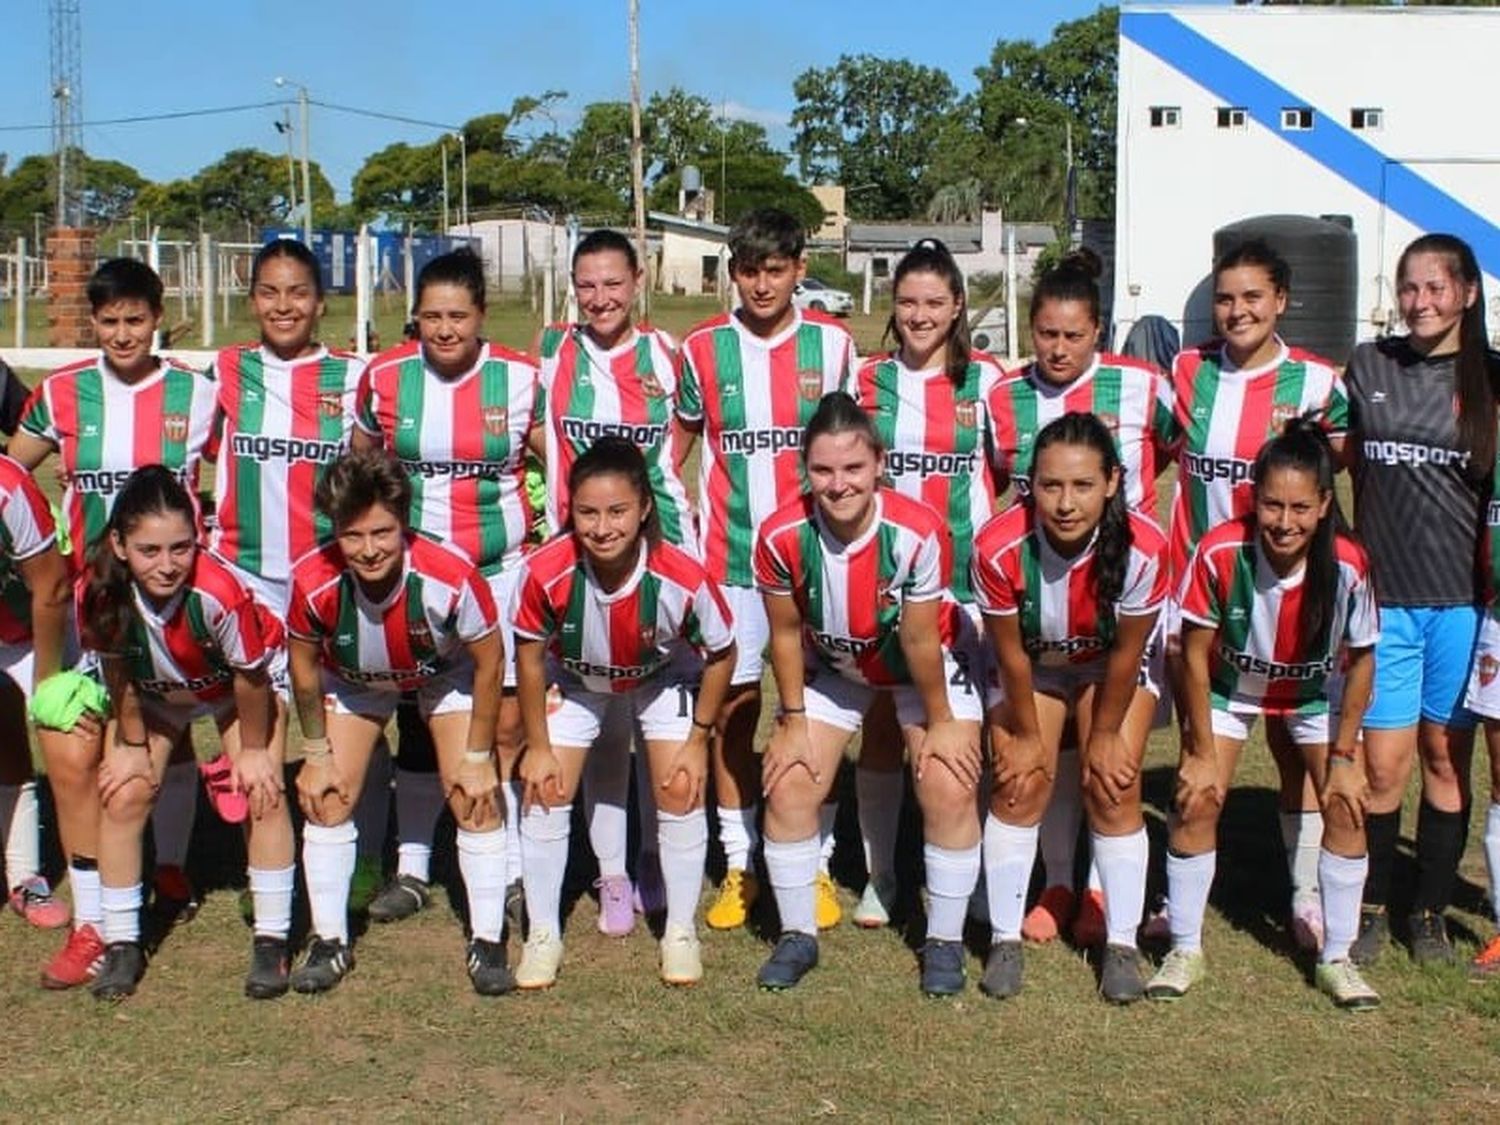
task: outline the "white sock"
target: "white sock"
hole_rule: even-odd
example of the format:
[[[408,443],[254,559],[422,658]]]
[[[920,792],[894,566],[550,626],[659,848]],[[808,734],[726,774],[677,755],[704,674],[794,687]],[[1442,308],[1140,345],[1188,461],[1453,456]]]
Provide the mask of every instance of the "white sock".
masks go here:
[[[357,831],[357,856],[361,860],[379,863],[383,860],[385,843],[389,825],[392,780],[394,769],[393,760],[387,740],[382,735],[371,754],[363,787],[353,811],[352,819]]]
[[[981,863],[981,845],[977,842],[969,848],[951,849],[928,843],[923,849],[929,903],[927,911],[927,938],[936,940],[961,941],[969,898],[977,882]]]
[[[754,804],[745,808],[732,808],[720,805],[717,809],[720,827],[720,840],[725,852],[727,867],[731,869],[749,870],[750,855],[756,843],[755,810]]]
[[[426,882],[430,880],[430,858],[437,824],[446,803],[440,775],[435,773],[416,772],[395,768],[395,800],[399,843],[398,848],[398,871]]]
[[[143,898],[143,883],[138,882],[125,887],[101,886],[101,902],[103,913],[102,937],[106,944],[118,942],[138,942],[140,935],[140,914]]]
[[[1489,873],[1491,904],[1496,920],[1500,922],[1500,802],[1490,803],[1487,811],[1483,839],[1483,847]]]
[[[1079,754],[1077,748],[1066,748],[1059,753],[1053,790],[1039,827],[1039,850],[1044,871],[1045,887],[1064,886],[1071,890],[1075,887],[1076,848],[1083,813]]]
[[[1166,861],[1170,907],[1169,922],[1173,950],[1196,952],[1201,950],[1204,915],[1216,868],[1216,851],[1212,850],[1197,856],[1178,856],[1169,849]]]
[[[1369,867],[1367,855],[1352,858],[1339,856],[1320,848],[1318,868],[1320,894],[1324,921],[1324,942],[1320,957],[1321,963],[1330,963],[1347,958],[1351,946],[1358,934],[1362,894]]]
[[[783,933],[796,932],[816,936],[814,881],[817,875],[820,846],[819,836],[815,834],[803,840],[785,842],[765,839],[764,850],[767,871],[775,896]]]
[[[993,942],[1020,940],[1027,892],[1035,859],[1039,830],[1038,826],[1023,827],[1006,824],[991,813],[984,822],[983,855]]]
[[[0,826],[6,825],[5,807],[8,795],[13,801],[5,835],[5,871],[10,888],[39,873],[41,868],[39,804],[35,780],[29,780],[17,786],[0,786]]]
[[[102,928],[103,913],[101,897],[101,882],[96,863],[90,859],[87,867],[80,867],[70,862],[69,871],[75,928],[91,924],[97,931]]]
[[[522,876],[532,933],[548,932],[557,937],[561,937],[560,898],[567,863],[572,805],[563,805],[550,808],[537,804],[521,819],[520,832],[523,854]]]
[[[355,821],[351,819],[330,828],[308,822],[303,829],[303,867],[310,907],[312,932],[323,939],[347,943],[349,939],[347,914],[350,885],[356,863],[358,832]]]
[[[170,764],[166,767],[162,783],[151,815],[156,864],[184,867],[195,817],[199,786],[198,766],[195,760]]]
[[[871,881],[895,879],[895,859],[901,812],[905,791],[905,772],[900,770],[886,772],[857,767],[855,777],[859,823],[867,872]]]
[[[504,903],[506,887],[505,833],[498,827],[485,831],[472,831],[459,828],[456,834],[456,845],[459,867],[466,889],[471,933],[474,938],[495,942],[500,940],[504,916]]]
[[[520,784],[518,778],[513,778],[508,782],[502,780],[500,787],[505,806],[505,819],[503,827],[506,841],[506,869],[507,887],[524,877]]]
[[[1316,810],[1279,813],[1279,820],[1292,888],[1293,902],[1317,896],[1323,821],[1321,812]]]
[[[666,926],[694,930],[696,912],[700,896],[707,851],[708,833],[706,811],[700,808],[680,816],[657,812],[657,845],[666,897]]]
[[[829,875],[829,865],[835,846],[835,828],[838,810],[838,804],[835,800],[821,804],[819,810],[819,827],[820,847],[819,874]]]
[[[1099,868],[1103,892],[1108,944],[1132,947],[1136,946],[1136,934],[1143,914],[1150,842],[1143,825],[1134,832],[1119,836],[1106,836],[1091,832],[1091,843],[1095,862]]]
[[[295,864],[279,869],[248,868],[247,874],[254,907],[254,933],[258,936],[265,936],[286,940],[290,930],[295,880]]]

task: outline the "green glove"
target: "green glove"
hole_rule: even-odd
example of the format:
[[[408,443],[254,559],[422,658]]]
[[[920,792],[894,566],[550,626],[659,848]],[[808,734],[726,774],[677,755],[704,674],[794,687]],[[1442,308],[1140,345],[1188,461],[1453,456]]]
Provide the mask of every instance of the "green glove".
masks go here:
[[[31,720],[40,726],[63,731],[71,731],[86,710],[99,717],[108,716],[110,709],[108,693],[99,683],[86,675],[73,671],[62,671],[48,678],[35,688],[28,709]]]

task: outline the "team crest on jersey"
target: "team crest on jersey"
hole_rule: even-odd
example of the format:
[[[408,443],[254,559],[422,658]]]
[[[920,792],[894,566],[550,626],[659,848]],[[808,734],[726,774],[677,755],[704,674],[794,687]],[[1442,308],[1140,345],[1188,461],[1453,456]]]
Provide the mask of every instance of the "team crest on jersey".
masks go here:
[[[798,374],[800,395],[809,402],[816,402],[822,397],[823,389],[823,377],[820,370],[805,370]]]
[[[1278,435],[1283,432],[1286,424],[1298,416],[1300,412],[1297,405],[1293,403],[1277,403],[1271,408],[1269,422],[1269,432],[1273,435]]]
[[[170,441],[175,443],[185,441],[188,434],[189,420],[186,415],[176,414],[164,415],[162,422],[164,435]]]
[[[320,412],[326,417],[333,418],[340,416],[343,411],[342,396],[336,392],[323,392],[318,395],[318,404]]]
[[[1478,671],[1481,686],[1488,687],[1500,672],[1500,660],[1492,655],[1486,654],[1480,658]]]
[[[415,646],[430,649],[434,647],[433,638],[429,625],[425,620],[420,619],[409,624],[409,636]]]
[[[969,430],[976,426],[977,406],[973,401],[964,400],[955,402],[955,418],[958,425]]]
[[[665,396],[664,389],[653,372],[649,371],[641,375],[640,382],[643,393],[649,398],[661,398]]]
[[[876,594],[876,602],[878,610],[895,609],[900,605],[895,595],[891,592],[889,579],[882,578],[877,581]]]
[[[497,437],[504,435],[508,427],[508,409],[503,406],[490,405],[482,408],[482,420],[485,430],[490,434]]]

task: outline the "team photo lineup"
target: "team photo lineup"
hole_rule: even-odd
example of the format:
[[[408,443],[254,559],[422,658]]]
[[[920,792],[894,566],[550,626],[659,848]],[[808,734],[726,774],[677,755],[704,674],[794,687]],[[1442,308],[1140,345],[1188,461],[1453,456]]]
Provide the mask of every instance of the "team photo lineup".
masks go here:
[[[1393,277],[1403,332],[1359,345],[1342,371],[1277,332],[1296,280],[1274,247],[1254,238],[1221,252],[1210,274],[1214,339],[1180,350],[1167,369],[1103,350],[1098,258],[1076,249],[1040,274],[1029,300],[1031,359],[1012,370],[972,344],[964,274],[941,241],[919,240],[893,265],[885,351],[862,357],[840,321],[792,302],[806,268],[803,224],[785,211],[760,207],[728,231],[733,308],[675,338],[636,319],[644,273],[635,242],[610,228],[583,234],[570,261],[577,322],[544,325],[525,353],[487,338],[484,264],[468,249],[433,257],[415,278],[409,341],[367,358],[322,344],[323,271],[300,240],[271,239],[254,256],[248,296],[260,335],[199,370],[155,351],[164,284],[142,261],[106,259],[87,284],[98,351],[1,403],[10,437],[0,464],[0,645],[12,728],[29,718],[45,780],[23,741],[4,748],[0,809],[10,906],[61,939],[46,964],[5,970],[115,1001],[151,986],[142,916],[152,903],[197,904],[184,872],[198,796],[244,835],[249,999],[330,991],[357,967],[352,915],[397,924],[431,905],[437,822],[451,813],[465,911],[450,957],[481,996],[567,987],[565,901],[571,850],[591,853],[600,933],[623,938],[647,919],[665,986],[698,984],[711,932],[743,928],[762,899],[780,921],[750,988],[791,990],[819,965],[819,936],[847,914],[830,870],[839,800],[854,796],[866,879],[849,921],[885,932],[911,907],[923,920],[915,983],[926,996],[1021,994],[1028,948],[1065,938],[1089,953],[1103,1002],[1180,1001],[1213,970],[1203,940],[1224,805],[1258,716],[1279,777],[1277,825],[1291,891],[1280,912],[1319,992],[1347,1012],[1380,1005],[1370,971],[1395,935],[1420,965],[1459,959],[1445,923],[1474,813],[1468,780],[1476,740],[1490,756],[1492,800],[1480,813],[1492,894],[1500,873],[1500,361],[1488,349],[1480,268],[1464,240],[1432,232],[1406,246]],[[1148,737],[1165,728],[1180,747],[1167,832],[1165,896],[1147,897],[1152,862],[1141,788]],[[1402,805],[1418,770],[1413,901],[1390,917]],[[38,785],[46,785],[66,867],[66,899],[43,873]],[[908,785],[920,826],[920,856],[898,854]],[[1500,937],[1485,937],[1468,972],[1500,975]],[[1170,506],[1158,506],[1157,479],[1175,469]],[[380,868],[394,806],[395,866]],[[836,783],[858,737],[852,786]],[[725,875],[706,886],[711,843]],[[219,735],[194,753],[199,719]]]

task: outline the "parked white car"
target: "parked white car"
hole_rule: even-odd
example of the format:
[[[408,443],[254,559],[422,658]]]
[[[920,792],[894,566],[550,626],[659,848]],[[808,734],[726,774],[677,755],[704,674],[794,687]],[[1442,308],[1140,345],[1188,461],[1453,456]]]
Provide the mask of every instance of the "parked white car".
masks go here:
[[[829,287],[814,277],[807,277],[794,289],[793,302],[799,308],[816,310],[842,317],[850,316],[854,309],[854,298],[849,292]]]

